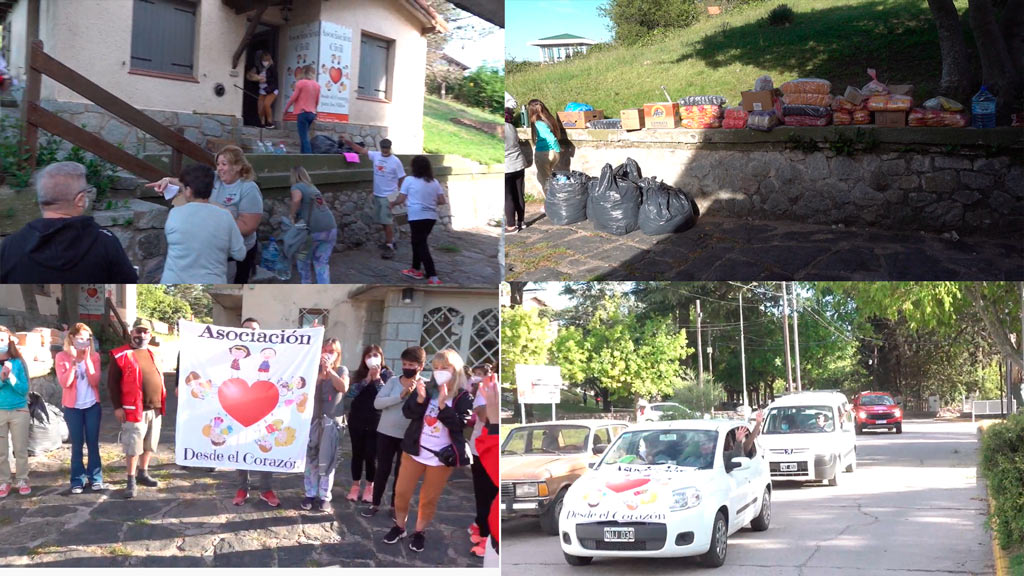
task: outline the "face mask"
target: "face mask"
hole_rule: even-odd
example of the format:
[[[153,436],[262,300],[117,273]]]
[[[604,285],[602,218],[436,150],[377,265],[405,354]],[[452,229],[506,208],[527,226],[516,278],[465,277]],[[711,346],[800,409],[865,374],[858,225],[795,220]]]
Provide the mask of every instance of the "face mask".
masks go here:
[[[0,354],[5,354],[7,353],[9,349],[9,345],[6,343],[2,344],[0,344]]]
[[[452,373],[445,370],[434,371],[433,377],[438,385],[444,385],[451,381],[452,377]]]
[[[782,431],[788,431],[789,427],[789,425],[787,424],[782,424],[780,427]]]
[[[470,384],[478,384],[482,382],[483,378],[478,376],[475,376],[469,379]]]
[[[85,340],[78,339],[73,340],[73,344],[76,349],[83,350],[89,348],[91,343],[91,339],[83,339]]]
[[[365,360],[367,367],[372,369],[381,366],[381,360],[379,356],[371,356]]]
[[[134,348],[139,349],[143,348],[147,343],[147,338],[142,336],[132,336],[132,344]]]
[[[403,368],[402,372],[403,376],[407,379],[411,379],[415,378],[419,371],[419,370],[415,369]]]

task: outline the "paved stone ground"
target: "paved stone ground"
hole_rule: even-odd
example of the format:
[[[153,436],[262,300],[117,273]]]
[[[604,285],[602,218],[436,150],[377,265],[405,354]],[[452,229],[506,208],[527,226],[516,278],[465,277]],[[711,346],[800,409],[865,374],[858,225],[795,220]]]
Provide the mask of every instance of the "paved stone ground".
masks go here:
[[[122,499],[125,472],[123,454],[116,443],[118,427],[105,397],[101,441],[105,480],[113,483],[113,491],[70,495],[68,478],[69,444],[45,456],[32,457],[30,481],[34,492],[26,498],[13,493],[0,503],[0,566],[91,567],[303,567],[326,566],[351,567],[480,567],[483,561],[471,555],[467,529],[475,517],[471,475],[468,470],[455,471],[439,503],[438,512],[427,532],[427,548],[420,554],[408,549],[408,540],[392,546],[380,541],[392,524],[386,509],[370,520],[357,515],[362,506],[344,500],[349,484],[349,443],[346,435],[334,492],[334,515],[302,511],[299,507],[303,494],[301,474],[275,475],[274,486],[282,503],[276,510],[251,497],[242,508],[230,504],[236,490],[236,471],[183,468],[174,464],[173,426],[176,403],[171,393],[162,431],[162,444],[149,469],[162,484],[158,489],[141,487],[134,500]]]
[[[569,226],[555,226],[532,205],[526,222],[532,223],[521,232],[506,237],[506,279],[523,281],[652,280],[1015,280],[1024,279],[1024,233],[1014,238],[975,237],[954,240],[933,234],[805,224],[702,217],[694,228],[679,234],[649,237],[638,230],[621,238],[596,231],[589,220]]]
[[[430,248],[440,280],[450,286],[496,287],[501,280],[501,269],[498,258],[501,230],[500,226],[458,231],[435,230],[429,235]],[[401,274],[401,270],[411,267],[412,254],[407,228],[402,230],[396,241],[397,252],[392,260],[381,258],[382,250],[378,244],[368,244],[334,253],[331,259],[331,282],[337,284],[425,284],[426,280],[414,280]],[[253,282],[282,282],[261,270]],[[293,268],[292,277],[286,283],[299,283],[298,271]],[[383,243],[383,233],[378,240]]]

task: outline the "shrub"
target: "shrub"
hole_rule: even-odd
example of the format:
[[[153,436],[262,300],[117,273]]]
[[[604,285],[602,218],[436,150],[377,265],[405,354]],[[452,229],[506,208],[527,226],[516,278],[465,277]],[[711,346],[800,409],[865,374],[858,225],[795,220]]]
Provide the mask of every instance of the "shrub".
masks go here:
[[[97,198],[102,198],[116,181],[118,171],[117,167],[91,154],[76,146],[72,146],[67,152],[61,152],[65,145],[63,139],[51,134],[39,138],[36,156],[36,167],[39,169],[56,162],[65,161],[75,161],[85,166],[87,183],[97,189]],[[32,171],[27,167],[30,156],[22,152],[20,122],[3,119],[0,123],[0,171],[10,176],[9,183],[14,189],[22,189],[31,185]]]
[[[981,470],[988,483],[989,496],[993,503],[993,513],[989,520],[999,539],[1000,545],[1007,549],[1024,541],[1024,414],[1017,414],[1009,417],[1006,422],[993,425],[984,432],[981,442]]]
[[[497,114],[503,114],[504,93],[505,81],[504,75],[497,68],[481,66],[465,77],[455,95],[458,100],[467,105]]]
[[[770,11],[766,17],[766,21],[769,26],[786,26],[792,24],[795,18],[795,13],[792,8],[785,4],[781,4]]]
[[[656,30],[665,30],[689,27],[697,21],[704,10],[703,4],[695,0],[608,0],[608,4],[600,6],[599,13],[611,21],[616,42],[629,45],[635,45]]]

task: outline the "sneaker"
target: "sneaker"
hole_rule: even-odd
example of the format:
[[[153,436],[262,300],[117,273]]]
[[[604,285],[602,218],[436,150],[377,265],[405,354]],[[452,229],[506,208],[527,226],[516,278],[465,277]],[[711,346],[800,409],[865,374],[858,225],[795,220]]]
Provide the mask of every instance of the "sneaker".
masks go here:
[[[269,129],[271,130],[276,129],[276,124],[272,123],[263,126],[264,129]]]
[[[109,486],[101,481],[99,482],[94,482],[90,484],[92,491],[104,491],[109,489]]]
[[[240,506],[244,505],[247,499],[248,493],[247,489],[239,489],[236,493],[235,497],[231,503],[236,506]]]
[[[392,245],[385,245],[381,255],[383,259],[393,259],[396,251],[395,247]]]
[[[364,488],[363,492],[362,501],[365,503],[372,503],[373,489],[373,482],[369,482]]]
[[[136,482],[134,478],[129,478],[124,494],[124,499],[130,499],[134,498],[137,494],[137,486]]]
[[[421,531],[413,533],[409,547],[413,551],[418,553],[423,551],[425,548],[425,534]]]
[[[438,278],[436,277],[432,277],[427,281],[427,285],[435,286],[439,286],[442,285],[442,281]]]
[[[265,502],[272,507],[276,507],[280,506],[280,501],[276,495],[272,490],[268,490],[260,493],[260,499]]]
[[[385,544],[394,544],[406,536],[405,530],[396,525],[392,527],[383,540]]]
[[[467,531],[472,536],[479,536],[479,529],[478,525],[474,522],[469,527]]]
[[[479,534],[472,534],[470,538],[472,544],[476,545],[481,544],[487,541],[487,537],[480,536]]]
[[[504,231],[506,235],[514,234],[520,231],[521,230],[517,227],[506,227]]]
[[[306,510],[311,510],[316,500],[315,498],[307,496],[305,497],[300,505],[301,509]]]
[[[31,494],[31,488],[27,481],[22,480],[18,482],[15,486],[18,490],[18,494],[25,496]]]
[[[359,496],[360,489],[360,485],[357,481],[352,487],[346,497],[347,500],[354,502],[358,500]]]
[[[482,558],[486,555],[486,548],[484,543],[479,543],[471,549],[471,554],[477,557]]]
[[[379,507],[371,505],[360,513],[361,516],[368,518],[373,517],[379,512]]]
[[[10,483],[4,482],[0,484],[0,498],[4,498],[9,494],[11,487]]]
[[[150,476],[147,470],[140,470],[136,476],[137,483],[147,487],[154,487],[154,488],[159,486],[159,482],[155,479]]]
[[[329,514],[333,514],[334,510],[331,501],[325,500],[321,500],[319,507],[321,513]]]
[[[418,270],[413,269],[409,268],[411,269],[406,269],[401,271],[402,274],[406,276],[414,279],[421,280],[424,278],[424,274]]]
[[[72,486],[70,492],[72,494],[82,494],[84,490],[84,486],[75,485],[77,486]]]

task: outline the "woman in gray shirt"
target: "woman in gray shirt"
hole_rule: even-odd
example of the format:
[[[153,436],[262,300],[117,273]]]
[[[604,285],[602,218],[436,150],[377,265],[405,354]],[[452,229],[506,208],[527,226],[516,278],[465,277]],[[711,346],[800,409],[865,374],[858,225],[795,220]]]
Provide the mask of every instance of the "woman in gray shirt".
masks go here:
[[[516,102],[506,93],[504,136],[505,152],[505,231],[508,235],[522,230],[525,214],[525,170],[529,165],[522,152],[518,135],[512,123],[515,112]]]
[[[301,165],[291,169],[291,221],[297,225],[301,221],[309,230],[311,238],[310,246],[299,251],[296,261],[302,284],[309,284],[313,282],[310,270],[311,263],[315,273],[315,279],[318,284],[330,284],[329,259],[337,242],[338,233],[336,220],[320,191],[313,185],[307,172]]]
[[[349,376],[347,368],[341,365],[341,344],[337,338],[324,339],[319,374],[314,393],[314,401],[304,477],[305,497],[301,505],[302,510],[310,510],[316,502],[323,513],[333,513],[331,502],[335,471],[338,464],[338,451],[341,429],[339,419],[344,413],[342,399],[349,388]]]

